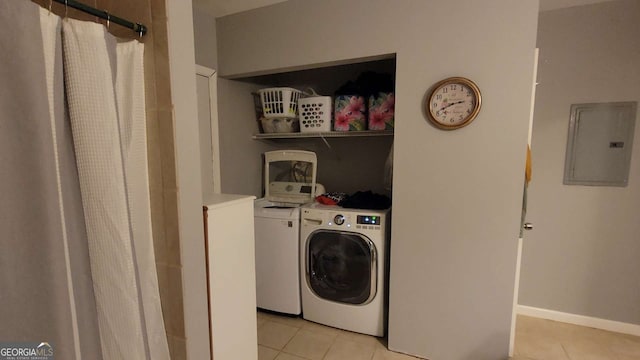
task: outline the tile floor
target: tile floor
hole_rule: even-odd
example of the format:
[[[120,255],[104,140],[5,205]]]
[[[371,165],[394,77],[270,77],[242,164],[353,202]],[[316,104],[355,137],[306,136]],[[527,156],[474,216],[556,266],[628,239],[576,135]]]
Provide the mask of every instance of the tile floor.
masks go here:
[[[257,317],[258,335],[258,360],[415,360],[418,358],[389,351],[386,347],[386,340],[325,326],[298,318],[274,315],[274,314],[258,311]]]
[[[516,324],[516,339],[513,360],[640,360],[640,337],[633,336],[596,329],[536,318],[523,316],[518,316]]]
[[[257,315],[258,335],[258,360],[415,360],[418,358],[386,350],[386,340],[333,328],[296,318],[276,315],[259,311]],[[640,360],[640,337],[627,335],[524,316],[517,316],[515,353],[512,360]]]

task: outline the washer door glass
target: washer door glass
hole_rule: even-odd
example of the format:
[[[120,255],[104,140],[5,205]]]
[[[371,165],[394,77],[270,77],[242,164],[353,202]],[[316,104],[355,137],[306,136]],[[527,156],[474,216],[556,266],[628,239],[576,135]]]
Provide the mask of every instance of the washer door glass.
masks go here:
[[[376,282],[377,260],[375,247],[371,240],[363,235],[353,233],[321,230],[311,234],[307,243],[307,276],[309,286],[316,295],[324,299],[349,304],[365,304],[371,301],[376,293]]]

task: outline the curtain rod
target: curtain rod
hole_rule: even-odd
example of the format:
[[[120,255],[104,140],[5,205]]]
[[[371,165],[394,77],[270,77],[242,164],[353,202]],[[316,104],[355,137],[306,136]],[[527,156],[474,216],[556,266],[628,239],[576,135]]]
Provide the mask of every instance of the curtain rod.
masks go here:
[[[141,37],[146,34],[148,28],[144,25],[139,23],[133,23],[129,21],[113,15],[106,11],[97,9],[77,1],[73,0],[54,0],[54,1],[87,13],[117,24],[128,28],[139,34]]]

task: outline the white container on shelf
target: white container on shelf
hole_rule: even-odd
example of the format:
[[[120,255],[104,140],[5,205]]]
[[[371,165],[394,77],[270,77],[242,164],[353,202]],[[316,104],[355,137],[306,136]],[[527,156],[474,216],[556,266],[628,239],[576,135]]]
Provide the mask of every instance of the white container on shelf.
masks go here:
[[[300,128],[299,124],[299,120],[296,118],[266,118],[262,117],[261,122],[262,128],[264,133],[292,133],[299,132]]]
[[[267,118],[296,118],[298,115],[298,101],[302,91],[293,88],[283,87],[277,87],[275,88],[267,88],[258,90],[263,110],[263,116]]]
[[[303,132],[326,132],[331,131],[332,97],[328,96],[314,96],[300,99],[299,102],[299,109],[300,131]]]

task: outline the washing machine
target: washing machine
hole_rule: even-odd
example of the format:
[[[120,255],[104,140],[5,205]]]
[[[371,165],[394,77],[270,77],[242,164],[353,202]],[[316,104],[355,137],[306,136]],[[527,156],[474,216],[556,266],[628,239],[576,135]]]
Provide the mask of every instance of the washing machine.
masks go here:
[[[313,152],[294,150],[267,151],[264,155],[264,177],[265,197],[255,200],[254,209],[256,284],[257,308],[288,314],[297,315],[301,313],[299,263],[300,206],[313,200],[315,196],[317,163],[316,156]]]
[[[350,209],[314,203],[301,207],[300,251],[301,293],[303,318],[315,322],[350,331],[381,337],[385,332],[387,308],[387,277],[390,225],[390,210],[374,210]]]

